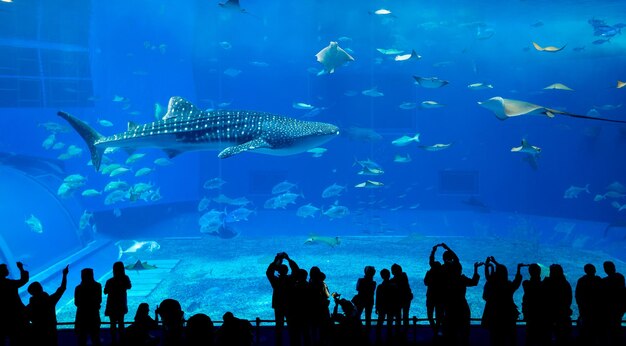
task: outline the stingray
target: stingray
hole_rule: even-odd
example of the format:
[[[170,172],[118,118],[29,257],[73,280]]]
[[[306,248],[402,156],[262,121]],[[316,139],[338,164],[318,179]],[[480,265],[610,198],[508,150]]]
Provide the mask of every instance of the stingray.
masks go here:
[[[331,41],[329,45],[321,50],[316,55],[317,61],[321,63],[324,67],[324,72],[329,74],[334,73],[335,69],[341,66],[345,63],[351,61],[355,59],[339,46],[337,42]]]
[[[533,42],[532,43],[534,47],[537,51],[552,52],[556,52],[560,51],[565,48],[566,45],[563,46],[559,48],[560,47],[550,46],[542,47],[537,44],[538,43]]]
[[[574,91],[574,89],[569,88],[569,87],[561,83],[554,83],[542,89],[549,90],[561,90]]]
[[[616,88],[624,88],[622,87],[626,86],[626,82],[620,81],[618,79]]]
[[[143,263],[141,260],[137,260],[134,264],[130,264],[125,266],[126,269],[139,271],[140,270],[147,270],[156,269],[158,268],[154,265],[148,264],[145,260]]]
[[[225,9],[230,10],[236,12],[244,13],[252,16],[256,18],[260,18],[259,17],[249,12],[245,9],[240,6],[239,0],[227,0],[226,2],[222,3],[218,3],[219,6]]]
[[[533,156],[537,155],[541,152],[541,148],[529,144],[526,139],[522,139],[521,144],[519,147],[513,147],[510,152],[519,152],[528,154]]]
[[[626,121],[596,117],[592,116],[575,114],[557,110],[519,100],[506,99],[499,97],[494,97],[482,102],[478,102],[479,105],[492,111],[498,119],[503,120],[524,115],[543,115],[552,118],[556,115],[560,115],[578,118],[603,121],[621,123],[626,123]]]
[[[413,76],[413,77],[416,81],[416,83],[423,87],[428,88],[439,88],[449,84],[449,82],[445,80],[440,79],[436,77],[425,77]]]

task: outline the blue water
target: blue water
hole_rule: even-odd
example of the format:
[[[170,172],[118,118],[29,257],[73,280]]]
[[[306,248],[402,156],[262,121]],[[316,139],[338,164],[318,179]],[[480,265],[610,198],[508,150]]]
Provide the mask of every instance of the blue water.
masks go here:
[[[626,4],[619,1],[441,1],[437,3],[417,1],[241,1],[242,12],[219,7],[217,1],[26,1],[0,2],[0,150],[4,154],[1,163],[34,179],[14,179],[14,172],[0,175],[3,180],[0,202],[12,206],[1,211],[2,261],[24,260],[37,273],[95,240],[109,241],[110,261],[94,256],[103,276],[117,256],[116,240],[161,240],[167,237],[209,237],[230,244],[233,265],[239,264],[236,242],[290,235],[298,245],[312,234],[335,236],[463,236],[476,240],[488,237],[510,242],[527,236],[539,245],[589,250],[593,257],[579,256],[580,265],[603,255],[619,257],[624,244],[625,197],[619,195],[595,201],[614,182],[626,183],[626,164],[622,150],[626,145],[626,125],[565,117],[523,116],[502,121],[476,103],[496,96],[525,101],[570,113],[624,120],[625,89],[616,89],[617,81],[626,79],[626,37],[619,29],[626,20]],[[282,157],[245,153],[221,161],[215,151],[189,152],[173,158],[169,167],[152,163],[166,154],[156,149],[141,150],[146,156],[127,166],[124,150],[106,156],[132,170],[114,178],[96,172],[88,163],[88,148],[73,131],[55,134],[55,143],[65,142],[64,149],[43,149],[42,144],[51,133],[41,123],[64,121],[55,115],[60,109],[88,122],[105,136],[125,131],[128,120],[140,124],[155,121],[155,103],[165,108],[171,96],[181,96],[203,109],[238,109],[268,112],[299,119],[331,123],[340,127],[341,135],[321,146],[328,150],[318,159],[307,153]],[[200,232],[198,202],[221,194],[250,199],[248,220],[229,223],[240,236],[223,240]],[[149,182],[162,198],[104,204],[107,193],[93,197],[80,196],[87,187],[101,191],[108,182],[119,179],[132,184]],[[316,75],[322,68],[314,54],[336,40],[356,59],[330,74]],[[276,210],[263,207],[274,186],[284,180],[296,184],[297,202]],[[326,212],[335,202],[348,208],[351,214],[335,221],[319,213],[313,218],[296,217],[297,207],[310,203]],[[54,197],[63,178],[72,173],[86,177],[86,184],[66,198]],[[533,168],[525,159],[527,154],[510,152],[524,140],[542,149]],[[9,164],[7,157],[51,160],[59,169],[32,172],[33,160]],[[415,50],[421,59],[398,62],[376,49]],[[385,171],[381,176],[358,175],[358,161],[375,160]],[[450,84],[431,90],[416,85],[412,76],[439,77]],[[357,140],[348,135],[353,127],[371,129],[382,137],[377,140]],[[397,148],[391,142],[400,137],[420,133],[420,143]],[[43,234],[33,233],[24,222],[32,213],[45,225]],[[322,198],[322,191],[334,183],[347,188],[338,198]],[[84,210],[95,213],[86,232],[78,232],[79,220]],[[65,160],[57,159],[70,144],[82,149],[82,155]],[[226,182],[220,190],[205,190],[204,182],[217,176]],[[568,200],[563,195],[570,186],[586,187],[590,190]],[[353,186],[369,179],[385,184],[379,189],[361,189]],[[318,108],[319,114],[311,116],[291,104],[301,102]],[[417,145],[453,144],[443,151],[429,152]],[[566,47],[557,52],[537,52],[531,42],[544,46]],[[211,202],[206,210],[233,211],[236,207]],[[419,103],[430,99],[445,107],[424,110]],[[480,82],[493,85],[493,89],[469,90],[467,85]],[[280,243],[260,249],[270,256],[282,249]],[[594,33],[593,20],[603,21],[610,29]],[[376,87],[385,96],[369,97],[361,92]],[[543,89],[560,82],[575,91]],[[133,176],[143,166],[155,170],[142,178]],[[394,155],[411,156],[410,163],[394,163]],[[406,101],[418,104],[409,111],[398,107]],[[369,13],[383,8],[393,12],[388,16]],[[538,226],[536,218],[560,220]],[[179,256],[202,257],[201,249]],[[472,197],[487,207],[466,204]],[[112,121],[112,128],[99,125],[98,120]],[[48,247],[51,238],[64,246]],[[456,246],[463,259],[463,241]],[[354,281],[362,271],[354,269]],[[169,293],[162,291],[155,301]]]

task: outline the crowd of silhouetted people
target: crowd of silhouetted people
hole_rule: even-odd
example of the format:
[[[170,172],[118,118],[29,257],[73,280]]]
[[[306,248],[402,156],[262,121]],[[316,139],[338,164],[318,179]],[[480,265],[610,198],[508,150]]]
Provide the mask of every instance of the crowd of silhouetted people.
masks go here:
[[[522,316],[526,325],[524,343],[529,346],[565,345],[598,346],[625,346],[621,322],[626,309],[626,289],[623,275],[617,272],[614,262],[603,262],[604,277],[597,276],[594,264],[585,264],[583,274],[573,290],[559,264],[551,264],[542,280],[542,267],[537,264],[518,264],[513,280],[509,279],[508,268],[489,255],[484,261],[474,263],[472,275],[466,277],[457,254],[442,242],[434,246],[429,257],[429,269],[425,275],[427,320],[432,330],[432,343],[438,345],[470,345],[471,312],[466,297],[467,288],[477,286],[480,280],[479,268],[483,267],[485,281],[482,294],[485,303],[480,325],[488,331],[491,346],[514,346],[518,340],[517,325]],[[407,343],[410,323],[409,312],[414,295],[407,275],[398,263],[380,271],[380,284],[376,280],[376,269],[372,266],[365,266],[363,276],[356,281],[356,294],[349,299],[329,290],[324,273],[317,265],[306,271],[285,253],[281,251],[267,267],[266,274],[273,291],[271,306],[275,313],[275,345],[309,346],[358,345],[399,345]],[[125,317],[128,313],[127,291],[133,288],[123,263],[118,261],[113,264],[113,276],[102,285],[95,280],[92,268],[81,269],[81,282],[75,287],[74,298],[76,313],[74,329],[78,345],[101,345],[101,309],[103,294],[107,296],[104,315],[109,318],[110,344],[124,346],[187,346],[202,345],[234,346],[253,345],[254,329],[248,320],[235,317],[231,312],[225,312],[221,326],[217,329],[209,316],[200,312],[186,319],[180,304],[176,299],[165,299],[156,307],[154,319],[147,303],[139,303],[132,323],[126,327]],[[22,302],[18,289],[29,282],[29,274],[18,261],[19,279],[9,279],[8,265],[0,263],[0,345],[58,345],[56,306],[66,290],[69,265],[63,269],[61,283],[54,293],[47,293],[38,281],[30,283],[26,290],[31,294],[27,305]],[[572,307],[574,298],[578,307],[577,334],[573,334]],[[522,286],[521,310],[514,300],[514,294]],[[528,267],[529,278],[524,281],[521,269]],[[438,247],[444,249],[440,262],[436,255]],[[372,314],[378,315],[373,324]]]

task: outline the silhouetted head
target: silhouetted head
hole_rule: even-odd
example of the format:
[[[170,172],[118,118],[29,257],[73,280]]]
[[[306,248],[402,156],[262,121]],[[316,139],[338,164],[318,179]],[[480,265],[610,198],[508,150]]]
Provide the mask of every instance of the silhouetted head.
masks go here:
[[[605,272],[607,275],[614,274],[616,273],[616,269],[615,264],[611,261],[605,261],[603,264],[603,268]]]
[[[143,302],[138,305],[134,319],[136,321],[139,319],[143,318],[141,317],[149,316],[150,311],[149,308],[149,304],[144,302]]]
[[[495,274],[498,279],[501,280],[505,281],[508,280],[508,270],[506,266],[501,264],[496,264],[495,269]]]
[[[234,314],[232,312],[228,311],[223,315],[223,322],[226,323],[234,320],[235,318]]]
[[[43,289],[42,285],[37,281],[35,281],[28,286],[27,291],[33,296],[39,295],[43,293],[44,292]]]
[[[385,268],[380,271],[381,278],[384,280],[388,280],[389,279],[391,275],[389,270]]]
[[[435,269],[439,269],[443,266],[442,265],[439,261],[434,261],[432,264],[432,268]]]
[[[592,264],[586,264],[584,267],[584,271],[587,275],[592,276],[596,274],[596,267]]]
[[[534,263],[533,263],[529,265],[528,271],[531,278],[540,278],[541,274],[541,268],[538,264]]]
[[[0,264],[0,277],[2,277],[3,278],[8,276],[9,274],[8,268],[6,264]]]
[[[183,312],[180,304],[177,300],[168,298],[168,299],[163,300],[157,309],[157,313],[161,318],[164,325],[176,326],[177,325],[182,325],[183,321]]]
[[[280,276],[284,276],[287,275],[288,271],[288,266],[284,264],[280,264],[276,269],[277,271]]]
[[[449,250],[447,250],[443,252],[442,256],[444,263],[448,263],[453,262],[455,261],[455,257],[451,251]]]
[[[206,342],[213,339],[213,333],[214,325],[212,321],[208,315],[201,313],[197,313],[190,317],[186,322],[186,328],[185,332],[188,340],[195,342],[194,345],[207,344],[212,344]]]
[[[307,280],[308,272],[304,269],[300,268],[300,269],[296,271],[295,276],[296,274],[296,280],[299,281],[305,281]]]
[[[309,270],[309,274],[311,278],[316,277],[317,277],[318,274],[322,272],[321,271],[319,267],[315,266],[314,266]]]
[[[123,262],[119,261],[118,261],[113,264],[113,276],[116,277],[125,275],[125,268]]]
[[[548,275],[552,278],[564,278],[564,272],[562,266],[559,264],[551,264],[549,268],[550,274]]]
[[[94,272],[92,268],[85,268],[81,270],[81,280],[87,282],[91,282],[95,281],[94,276]]]
[[[394,276],[398,275],[402,273],[402,268],[399,264],[393,263],[391,267],[391,272]]]
[[[372,278],[373,278],[376,272],[375,268],[372,266],[365,266],[364,271],[364,273],[365,277]]]

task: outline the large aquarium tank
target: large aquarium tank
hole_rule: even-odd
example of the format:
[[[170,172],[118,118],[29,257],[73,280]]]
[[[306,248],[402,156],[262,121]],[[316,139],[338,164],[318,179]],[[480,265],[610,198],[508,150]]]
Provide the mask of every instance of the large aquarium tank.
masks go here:
[[[167,297],[179,300],[187,318],[202,311],[218,321],[226,310],[245,318],[274,319],[266,270],[278,252],[286,252],[304,270],[317,265],[325,274],[329,290],[351,298],[366,265],[375,266],[377,273],[397,262],[407,274],[414,294],[410,315],[426,318],[424,279],[432,246],[444,242],[458,254],[468,276],[474,263],[492,255],[513,273],[518,263],[539,263],[547,276],[550,264],[561,264],[573,288],[586,263],[593,263],[603,277],[602,263],[610,259],[622,273],[626,268],[626,2],[614,0],[439,1],[223,0],[167,1],[1,0],[0,15],[0,261],[8,263],[13,279],[19,274],[14,262],[22,261],[32,277],[52,293],[60,283],[60,269],[70,264],[69,287],[57,308],[60,322],[74,321],[73,291],[83,268],[90,267],[104,285],[115,261],[123,261],[131,280],[128,321],[141,301],[154,307]],[[482,316],[484,276],[478,286],[467,291],[473,318]],[[521,305],[521,288],[514,298]]]

